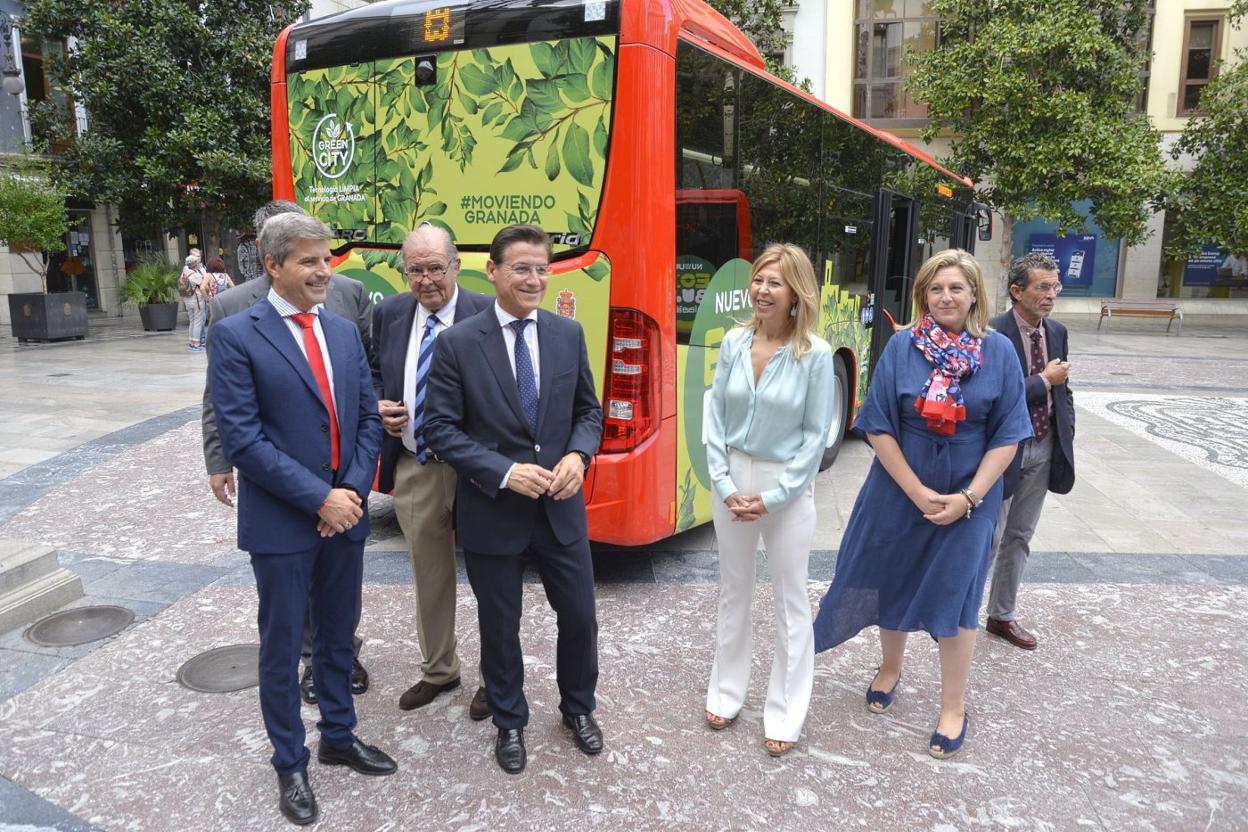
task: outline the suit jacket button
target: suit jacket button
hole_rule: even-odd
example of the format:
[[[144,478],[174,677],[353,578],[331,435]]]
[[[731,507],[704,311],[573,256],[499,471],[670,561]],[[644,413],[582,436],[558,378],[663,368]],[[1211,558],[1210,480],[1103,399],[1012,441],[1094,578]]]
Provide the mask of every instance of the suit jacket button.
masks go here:
[[[321,427],[322,432],[329,432],[329,426],[325,424],[322,424]]]
[[[323,463],[321,467],[323,471],[328,471],[332,468],[331,467],[328,463]]]
[[[539,453],[541,452],[541,448],[540,444],[535,444],[534,449],[535,452]]]

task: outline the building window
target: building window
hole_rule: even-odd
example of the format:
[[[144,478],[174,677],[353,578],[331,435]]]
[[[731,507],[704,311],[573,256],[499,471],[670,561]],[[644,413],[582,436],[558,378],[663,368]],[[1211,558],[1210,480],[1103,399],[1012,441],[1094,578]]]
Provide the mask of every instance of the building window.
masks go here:
[[[857,0],[855,32],[856,36],[854,107],[854,116],[876,123],[881,122],[894,127],[921,126],[927,119],[926,107],[904,88],[911,72],[907,56],[936,49],[939,36],[939,19],[935,14],[931,0]]]
[[[1225,18],[1221,16],[1193,16],[1186,19],[1177,115],[1192,115],[1200,113],[1200,98],[1204,88],[1216,74],[1221,48],[1221,36]]]

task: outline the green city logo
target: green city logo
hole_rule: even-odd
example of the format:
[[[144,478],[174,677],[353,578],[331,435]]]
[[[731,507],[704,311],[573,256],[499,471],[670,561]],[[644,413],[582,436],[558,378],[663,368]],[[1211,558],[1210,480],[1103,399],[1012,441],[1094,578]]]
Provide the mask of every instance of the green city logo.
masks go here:
[[[355,150],[355,138],[353,127],[349,121],[340,120],[335,112],[323,117],[316,125],[313,131],[312,140],[316,168],[326,178],[335,179],[344,175],[351,167]]]

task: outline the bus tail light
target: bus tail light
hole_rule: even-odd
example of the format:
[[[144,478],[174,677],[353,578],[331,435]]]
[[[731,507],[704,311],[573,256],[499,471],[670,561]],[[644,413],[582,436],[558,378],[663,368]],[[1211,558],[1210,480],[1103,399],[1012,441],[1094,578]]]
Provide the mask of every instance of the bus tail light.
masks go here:
[[[657,322],[636,310],[613,307],[610,311],[610,322],[604,403],[604,431],[600,452],[605,453],[626,452],[636,447],[654,433],[658,426],[660,413],[660,334]]]

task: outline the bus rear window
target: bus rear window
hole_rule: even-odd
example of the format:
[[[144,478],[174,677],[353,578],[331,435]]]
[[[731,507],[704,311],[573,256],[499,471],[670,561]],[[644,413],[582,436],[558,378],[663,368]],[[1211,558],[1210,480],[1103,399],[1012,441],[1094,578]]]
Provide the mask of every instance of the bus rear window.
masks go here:
[[[587,247],[597,218],[610,141],[617,41],[616,36],[588,36],[379,60],[365,64],[314,69],[287,76],[292,173],[298,202],[326,222],[343,242],[397,244],[409,230],[426,221],[449,229],[461,246],[486,246],[500,228],[513,223],[535,223],[552,233],[556,253]]]

